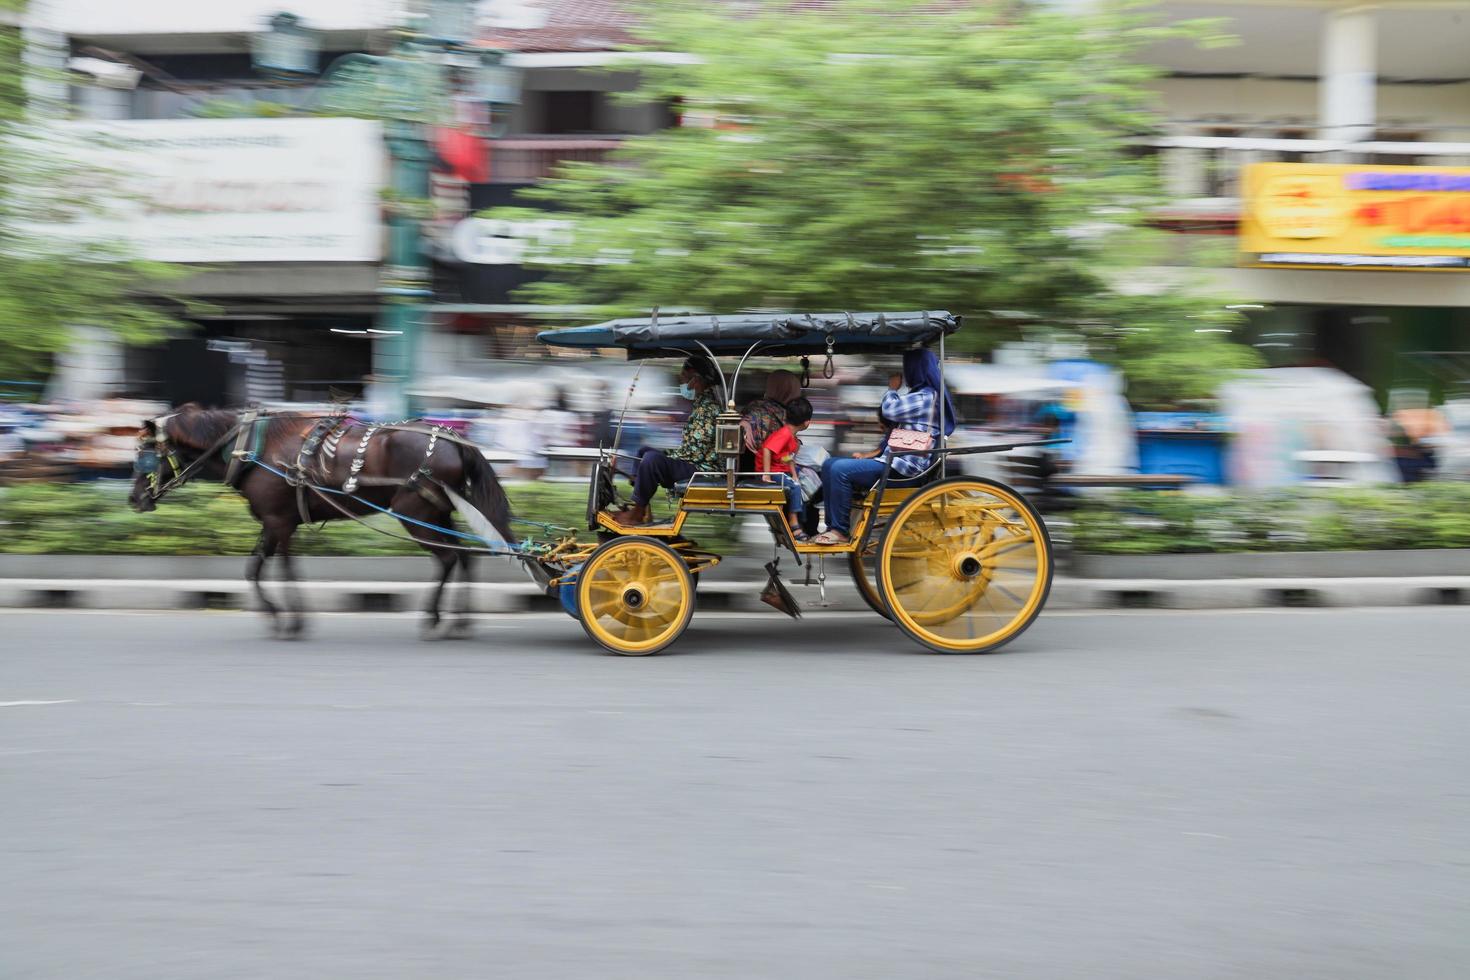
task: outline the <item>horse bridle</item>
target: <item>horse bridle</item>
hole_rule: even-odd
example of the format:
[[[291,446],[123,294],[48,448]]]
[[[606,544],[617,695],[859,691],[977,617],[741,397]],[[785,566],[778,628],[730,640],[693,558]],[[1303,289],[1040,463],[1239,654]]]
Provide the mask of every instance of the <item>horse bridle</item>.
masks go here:
[[[176,485],[179,475],[183,468],[174,449],[168,441],[165,427],[172,415],[158,416],[152,420],[153,434],[149,435],[146,426],[139,436],[134,465],[135,474],[148,476],[148,497],[155,502]],[[168,482],[164,483],[162,477],[162,464],[166,460],[172,472]]]

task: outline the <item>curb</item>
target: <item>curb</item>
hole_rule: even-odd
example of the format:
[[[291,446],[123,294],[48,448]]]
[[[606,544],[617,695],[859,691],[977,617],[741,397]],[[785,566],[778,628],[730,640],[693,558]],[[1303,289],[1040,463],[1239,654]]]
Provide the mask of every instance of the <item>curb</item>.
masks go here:
[[[1055,579],[1046,608],[1053,610],[1139,609],[1175,609],[1184,610],[1376,606],[1470,605],[1470,575],[1459,576],[1214,579]],[[251,586],[240,578],[131,580],[90,578],[0,579],[0,608],[99,609],[127,610],[206,609],[241,610],[258,608]],[[423,582],[380,581],[308,581],[297,585],[307,610],[319,612],[398,612],[422,609],[433,585]],[[471,588],[471,611],[478,613],[510,614],[560,611],[560,604],[528,582],[518,583],[475,583]],[[777,613],[758,599],[765,580],[703,582],[698,592],[698,606],[704,610]],[[796,578],[786,581],[805,611],[863,611],[868,608],[844,575],[829,579],[825,606],[819,601],[817,588],[804,586]],[[445,609],[459,602],[458,587],[452,584],[445,594]],[[268,580],[265,587],[273,598],[281,595],[282,583]]]

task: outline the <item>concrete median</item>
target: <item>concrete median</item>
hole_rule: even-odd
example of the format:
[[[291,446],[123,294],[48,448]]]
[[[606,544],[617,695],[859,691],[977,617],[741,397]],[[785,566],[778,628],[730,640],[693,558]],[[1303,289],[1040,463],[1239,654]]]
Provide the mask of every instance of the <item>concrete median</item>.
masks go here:
[[[0,607],[69,609],[253,609],[256,603],[241,558],[138,556],[28,556],[0,555]],[[1263,608],[1446,605],[1470,604],[1470,574],[1457,575],[1329,576],[1263,576],[1244,578],[1055,578],[1048,606],[1053,611],[1140,608],[1191,610]],[[299,592],[309,610],[324,612],[398,612],[420,610],[429,599],[431,563],[424,559],[309,558],[298,560]],[[472,610],[484,614],[515,614],[558,610],[558,601],[543,594],[517,567],[505,562],[483,562],[470,589]],[[703,577],[698,591],[701,609],[776,613],[758,599],[765,580],[757,558],[734,557]],[[815,583],[807,586],[804,570],[783,562],[787,583],[807,612],[866,610],[843,565],[829,562],[825,601]],[[457,602],[458,585],[452,585],[445,602]],[[283,583],[271,579],[266,588],[276,595]]]

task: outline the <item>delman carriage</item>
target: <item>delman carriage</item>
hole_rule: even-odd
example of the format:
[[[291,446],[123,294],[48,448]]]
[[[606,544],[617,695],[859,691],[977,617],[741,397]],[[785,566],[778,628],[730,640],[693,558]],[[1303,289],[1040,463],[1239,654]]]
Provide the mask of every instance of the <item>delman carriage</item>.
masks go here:
[[[1025,631],[1045,606],[1053,575],[1052,549],[1042,517],[1018,491],[994,480],[948,475],[946,463],[959,454],[1001,451],[1036,442],[954,448],[943,371],[945,338],[962,327],[960,318],[943,311],[888,313],[771,314],[652,316],[542,332],[543,343],[589,350],[621,348],[630,359],[699,357],[719,406],[713,417],[713,453],[671,488],[663,512],[630,522],[620,481],[638,459],[621,444],[622,420],[611,445],[597,447],[588,491],[585,532],[512,517],[503,489],[478,449],[453,433],[421,422],[367,423],[343,414],[327,417],[185,408],[146,423],[140,435],[131,505],[142,511],[194,477],[221,480],[243,495],[263,530],[249,571],[262,606],[283,637],[298,634],[303,622],[290,560],[291,537],[299,527],[321,521],[389,515],[415,541],[437,560],[441,571],[427,611],[427,628],[440,628],[440,599],[453,572],[468,582],[474,555],[499,555],[521,562],[603,648],[621,655],[656,654],[677,642],[695,614],[698,578],[722,560],[685,533],[691,514],[762,519],[769,525],[778,556],[767,567],[773,606],[800,615],[779,577],[780,553],[824,584],[828,562],[846,567],[867,605],[920,645],[944,653],[993,652]],[[866,471],[874,482],[852,498],[846,534],[806,540],[787,525],[787,491],[742,463],[742,419],[732,397],[750,358],[832,358],[847,355],[891,355],[928,349],[937,353],[932,439],[915,443],[890,434]],[[261,589],[262,566],[273,555],[282,562],[288,602],[282,610]],[[515,533],[517,523],[535,529],[529,538]],[[448,625],[455,632],[468,623],[462,614]]]
[[[803,568],[832,561],[846,565],[866,604],[918,643],[942,653],[992,652],[1019,635],[1033,622],[1045,604],[1053,574],[1052,552],[1044,521],[1016,490],[993,480],[946,475],[946,461],[959,454],[1008,450],[1021,443],[960,448],[947,445],[944,397],[938,398],[937,439],[929,449],[908,454],[926,459],[921,473],[901,479],[894,466],[901,453],[885,451],[883,476],[854,503],[849,540],[838,543],[797,540],[785,521],[786,497],[782,488],[741,467],[741,420],[732,396],[750,358],[899,354],[917,347],[937,348],[942,377],[944,338],[962,327],[960,318],[941,312],[657,316],[541,332],[543,343],[586,349],[623,348],[629,358],[705,356],[718,369],[721,412],[716,427],[717,468],[698,471],[673,489],[665,518],[632,527],[618,520],[618,475],[633,458],[619,444],[601,448],[589,488],[587,519],[601,543],[568,545],[542,559],[553,575],[549,583],[592,639],[610,651],[626,655],[652,654],[675,644],[695,613],[698,576],[721,560],[683,533],[690,515],[758,516],[769,525],[775,544]]]

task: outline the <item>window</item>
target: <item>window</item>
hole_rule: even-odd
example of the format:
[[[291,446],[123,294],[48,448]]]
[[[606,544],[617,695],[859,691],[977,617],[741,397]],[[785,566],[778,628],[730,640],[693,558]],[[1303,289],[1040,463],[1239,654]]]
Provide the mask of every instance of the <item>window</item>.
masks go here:
[[[548,134],[572,134],[597,132],[597,118],[603,93],[591,91],[550,91],[543,93],[544,121],[544,132]]]
[[[1238,150],[1223,148],[1209,148],[1202,151],[1201,170],[1201,181],[1203,196],[1210,198],[1234,197],[1237,192],[1238,162]],[[1231,138],[1241,136],[1240,130],[1232,128],[1212,127],[1203,131],[1203,136]]]

